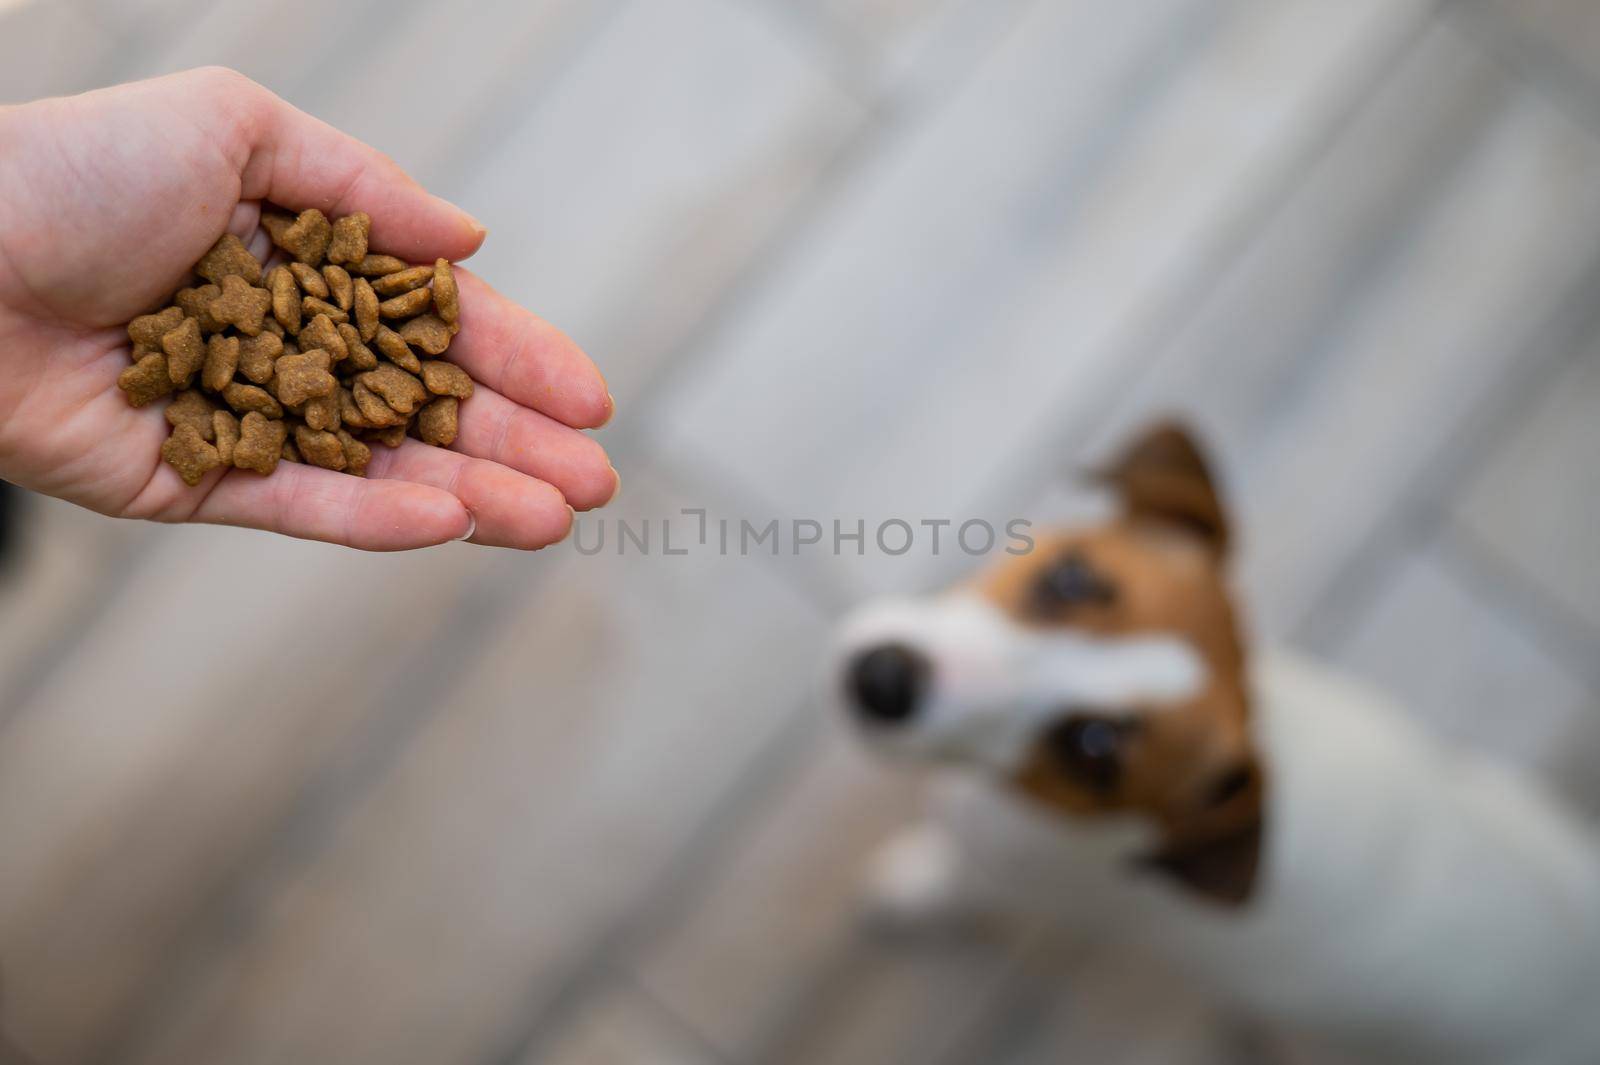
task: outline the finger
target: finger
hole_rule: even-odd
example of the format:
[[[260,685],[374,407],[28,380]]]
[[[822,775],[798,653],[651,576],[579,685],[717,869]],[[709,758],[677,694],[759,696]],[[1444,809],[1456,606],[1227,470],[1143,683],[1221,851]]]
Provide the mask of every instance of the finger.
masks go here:
[[[512,401],[530,407],[574,428],[598,428],[610,419],[614,406],[603,377],[579,346],[553,326],[493,290],[468,270],[455,270],[460,292],[461,331],[451,344],[449,357],[476,378]]]
[[[241,471],[229,471],[211,490],[191,520],[260,529],[372,551],[406,550],[447,542],[469,534],[472,519],[460,500],[438,487],[395,481],[368,480],[296,463],[280,462],[273,474],[265,478]]]
[[[265,199],[294,210],[316,207],[333,216],[365,211],[373,219],[370,240],[373,250],[421,262],[440,257],[456,260],[472,255],[487,234],[482,225],[461,209],[424,190],[388,156],[296,108],[259,85],[229,70],[209,72],[240,102],[234,117],[243,126],[247,158],[241,168],[241,200]]]
[[[367,476],[399,479],[448,491],[468,509],[477,523],[472,543],[532,550],[561,541],[569,531],[573,513],[560,493],[554,486],[495,463],[407,439],[397,450],[376,446]]]
[[[503,465],[554,485],[574,509],[584,511],[603,505],[613,497],[618,486],[618,476],[601,445],[590,436],[515,403],[482,385],[460,407],[460,433],[454,445],[455,450]]]

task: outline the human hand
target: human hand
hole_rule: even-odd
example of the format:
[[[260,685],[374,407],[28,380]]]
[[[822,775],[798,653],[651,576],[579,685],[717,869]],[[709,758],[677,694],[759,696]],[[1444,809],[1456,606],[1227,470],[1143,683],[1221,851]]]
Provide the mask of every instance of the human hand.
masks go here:
[[[563,538],[573,512],[609,501],[618,481],[601,446],[579,430],[605,424],[613,404],[598,370],[570,339],[458,267],[462,327],[450,354],[479,384],[460,410],[460,436],[451,451],[408,440],[399,449],[375,448],[367,479],[286,461],[268,478],[237,470],[215,470],[192,489],[158,455],[168,428],[159,403],[131,409],[115,382],[130,360],[124,323],[155,308],[185,281],[191,266],[225,231],[238,235],[263,260],[271,246],[258,227],[262,199],[296,211],[316,206],[332,217],[363,210],[372,217],[371,249],[417,262],[464,259],[478,248],[486,233],[469,215],[422,190],[387,157],[298,110],[236,72],[208,68],[76,96],[0,109],[0,478],[118,517],[240,525],[373,550],[413,549],[470,535],[474,543],[535,549]]]

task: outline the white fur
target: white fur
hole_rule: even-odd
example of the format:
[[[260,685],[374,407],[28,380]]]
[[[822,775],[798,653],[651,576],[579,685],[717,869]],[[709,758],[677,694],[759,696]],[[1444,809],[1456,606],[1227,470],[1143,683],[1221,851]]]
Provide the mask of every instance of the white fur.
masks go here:
[[[980,596],[953,593],[933,600],[882,600],[857,612],[843,625],[836,647],[834,673],[841,676],[850,657],[884,641],[908,646],[922,653],[932,666],[932,684],[913,721],[874,737],[879,743],[914,755],[975,760],[998,769],[1012,768],[1040,726],[1072,705],[1094,706],[1099,713],[1114,713],[1133,704],[1158,705],[1186,700],[1205,688],[1206,669],[1195,649],[1179,638],[1161,635],[1101,638],[1080,633],[1024,628]]]
[[[1247,1011],[1353,1051],[1363,1060],[1449,1065],[1593,1065],[1600,1060],[1600,849],[1595,838],[1531,780],[1438,742],[1374,692],[1280,655],[1253,672],[1253,720],[1267,773],[1265,852],[1255,896],[1243,910],[1219,909],[1150,872],[1135,872],[1126,861],[1149,847],[1149,834],[1130,821],[1075,820],[1028,805],[984,774],[966,774],[930,816],[959,860],[941,857],[946,896],[958,884],[996,905],[1028,909],[1062,925],[1150,950],[1188,973],[1205,989]]]

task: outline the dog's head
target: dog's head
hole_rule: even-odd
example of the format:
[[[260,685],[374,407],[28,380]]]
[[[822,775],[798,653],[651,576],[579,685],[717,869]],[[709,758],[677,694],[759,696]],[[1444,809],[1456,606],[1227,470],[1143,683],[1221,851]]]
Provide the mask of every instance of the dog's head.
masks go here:
[[[1105,525],[1038,536],[1031,552],[1005,558],[959,588],[931,598],[870,602],[842,625],[833,671],[845,703],[875,748],[919,760],[967,763],[1000,774],[1030,798],[1069,818],[1135,815],[1151,822],[1163,843],[1143,860],[1213,900],[1237,904],[1249,898],[1259,860],[1263,774],[1252,745],[1242,639],[1225,574],[1230,538],[1227,517],[1205,461],[1186,431],[1168,423],[1148,432],[1117,462],[1097,475],[1120,499],[1120,513]]]

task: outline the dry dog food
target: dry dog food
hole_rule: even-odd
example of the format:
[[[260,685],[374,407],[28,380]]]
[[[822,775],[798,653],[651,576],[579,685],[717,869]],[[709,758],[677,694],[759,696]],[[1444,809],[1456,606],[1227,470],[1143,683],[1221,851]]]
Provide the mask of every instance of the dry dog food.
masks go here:
[[[283,459],[364,476],[375,443],[397,448],[408,434],[434,446],[448,447],[457,439],[459,403],[472,395],[473,381],[463,369],[441,359],[459,328],[459,293],[449,261],[415,266],[392,256],[369,254],[370,219],[362,212],[330,220],[315,208],[296,215],[267,209],[261,225],[288,260],[267,270],[235,235],[224,235],[194,266],[203,283],[177,291],[171,305],[128,324],[133,363],[118,380],[134,407],[172,396],[165,415],[173,430],[161,449],[162,458],[192,487],[212,470],[227,467],[269,475]]]

